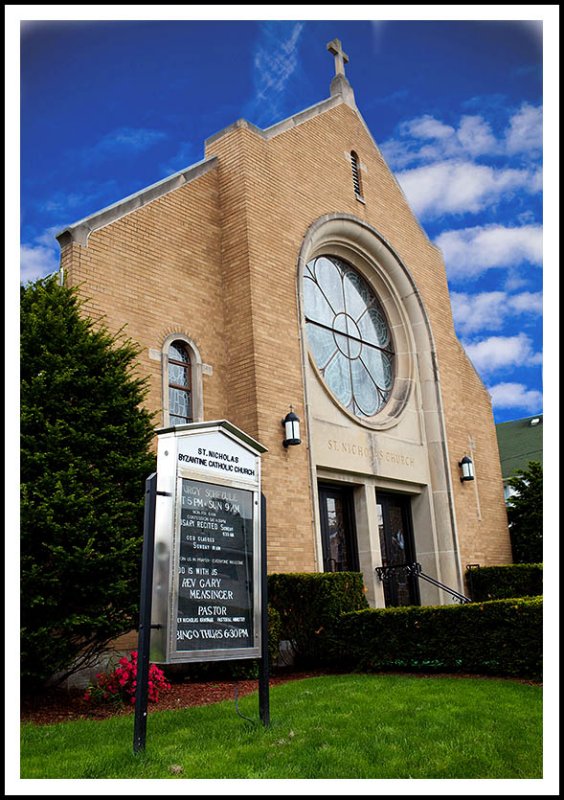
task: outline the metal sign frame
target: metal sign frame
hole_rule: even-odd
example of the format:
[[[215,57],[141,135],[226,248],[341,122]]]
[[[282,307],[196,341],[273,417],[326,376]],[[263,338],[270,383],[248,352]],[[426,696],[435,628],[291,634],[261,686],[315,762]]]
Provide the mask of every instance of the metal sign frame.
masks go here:
[[[189,424],[158,430],[157,491],[153,575],[150,658],[152,662],[167,664],[236,659],[259,659],[262,654],[261,519],[260,456],[267,449],[230,423],[222,421]],[[213,503],[214,492],[238,496],[250,504],[252,516],[252,578],[252,602],[246,610],[249,615],[248,628],[230,628],[227,621],[220,637],[234,631],[234,639],[212,639],[209,647],[202,647],[201,622],[207,617],[193,618],[194,647],[178,648],[180,567],[182,522],[189,522],[189,514],[182,502],[184,482],[196,489],[203,489]],[[210,575],[213,562],[212,553],[219,555],[222,549],[213,535],[192,537],[202,541],[202,557],[197,561],[208,566],[201,567],[202,575]],[[221,647],[224,641],[234,641],[244,631],[252,645]],[[245,498],[241,492],[249,492]]]

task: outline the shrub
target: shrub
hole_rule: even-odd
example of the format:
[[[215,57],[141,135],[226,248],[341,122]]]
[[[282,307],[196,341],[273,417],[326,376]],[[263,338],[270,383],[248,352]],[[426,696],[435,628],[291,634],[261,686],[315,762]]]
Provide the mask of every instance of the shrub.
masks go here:
[[[96,675],[96,682],[90,684],[85,692],[84,699],[89,702],[110,703],[123,703],[134,704],[137,684],[137,651],[132,651],[129,658],[125,656],[119,659],[118,665],[111,672],[101,672]],[[171,685],[167,681],[162,670],[154,664],[150,664],[148,678],[148,701],[156,703],[159,699],[159,691],[169,689]]]
[[[139,583],[145,478],[154,470],[154,457],[149,448],[155,435],[150,416],[142,407],[146,395],[147,383],[135,373],[137,348],[132,341],[111,334],[82,315],[76,293],[50,277],[21,288],[21,670],[23,690],[39,688],[57,672],[59,681],[81,668],[95,662],[110,640],[136,626],[138,619]]]
[[[300,573],[272,574],[268,576],[268,591],[270,603],[279,612],[281,623],[280,638],[289,641],[293,649],[296,663],[303,666],[317,663],[323,651],[323,642],[327,632],[342,613],[368,607],[362,574],[349,572],[337,573]]]
[[[473,601],[481,601],[507,598],[539,596],[543,594],[543,564],[513,564],[511,565],[469,568],[466,573],[468,590]]]
[[[515,676],[540,680],[542,676],[542,598],[496,600],[480,603],[434,607],[404,607],[384,609],[371,609],[344,614],[337,620],[326,642],[324,657],[326,663],[342,667],[369,671],[388,670],[411,670],[462,672]]]

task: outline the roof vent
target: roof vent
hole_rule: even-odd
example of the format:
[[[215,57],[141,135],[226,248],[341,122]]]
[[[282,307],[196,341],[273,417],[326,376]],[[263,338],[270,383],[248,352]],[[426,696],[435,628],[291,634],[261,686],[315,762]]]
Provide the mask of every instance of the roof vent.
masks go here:
[[[360,200],[363,199],[361,178],[360,169],[360,159],[355,151],[351,151],[350,155],[352,172],[353,186],[356,198]]]

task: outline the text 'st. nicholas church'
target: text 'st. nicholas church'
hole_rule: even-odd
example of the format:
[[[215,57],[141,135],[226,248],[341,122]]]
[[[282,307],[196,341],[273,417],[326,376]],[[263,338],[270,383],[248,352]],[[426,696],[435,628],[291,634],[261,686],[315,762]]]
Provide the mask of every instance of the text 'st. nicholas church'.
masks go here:
[[[418,562],[425,573],[463,594],[466,564],[499,565],[512,562],[496,434],[489,396],[455,335],[444,264],[440,251],[426,237],[359,112],[344,69],[347,58],[338,39],[327,45],[336,62],[329,98],[264,130],[241,119],[205,141],[205,159],[65,229],[59,236],[63,279],[86,299],[84,311],[116,332],[121,328],[140,345],[139,369],[150,378],[149,404],[159,428],[209,420],[228,420],[268,448],[262,459],[262,488],[268,503],[268,570],[274,572],[361,570],[371,606],[449,603],[452,595],[430,584],[420,585],[400,569],[392,579],[381,580],[376,567]],[[282,421],[291,406],[301,421],[301,445],[285,447]],[[461,481],[463,458],[472,459],[474,481]]]

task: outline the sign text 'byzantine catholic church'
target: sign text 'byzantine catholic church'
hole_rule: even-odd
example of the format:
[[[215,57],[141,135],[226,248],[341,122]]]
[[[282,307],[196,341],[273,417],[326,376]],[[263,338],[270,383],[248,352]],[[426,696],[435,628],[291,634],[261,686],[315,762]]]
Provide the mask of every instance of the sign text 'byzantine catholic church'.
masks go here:
[[[262,489],[268,503],[268,567],[270,572],[361,570],[371,606],[449,603],[453,597],[434,585],[416,585],[407,571],[378,568],[415,563],[436,580],[463,593],[465,566],[512,563],[497,443],[490,398],[455,334],[443,258],[419,225],[362,117],[344,69],[348,60],[337,38],[327,45],[336,62],[329,98],[264,130],[242,119],[206,140],[204,159],[65,229],[59,236],[63,280],[79,288],[85,312],[117,332],[121,328],[140,345],[139,369],[151,379],[147,405],[157,412],[157,428],[225,419],[267,448],[261,459]],[[300,445],[288,446],[281,423],[291,405],[301,424]],[[201,487],[187,483],[185,516],[191,520],[190,494]],[[474,480],[463,480],[463,469],[471,462]]]

